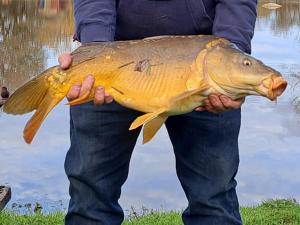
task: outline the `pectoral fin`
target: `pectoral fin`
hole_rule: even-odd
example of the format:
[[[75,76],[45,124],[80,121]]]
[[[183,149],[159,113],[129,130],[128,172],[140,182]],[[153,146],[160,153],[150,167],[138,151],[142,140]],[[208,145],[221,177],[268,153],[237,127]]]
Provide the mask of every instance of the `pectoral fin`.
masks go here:
[[[161,115],[153,119],[144,125],[143,132],[143,144],[144,144],[150,141],[161,127],[167,119],[169,117]]]
[[[170,99],[170,102],[173,103],[177,102],[186,98],[193,95],[201,92],[202,91],[203,91],[208,88],[208,85],[204,83],[202,84],[201,85],[201,86],[195,89],[184,92]]]
[[[136,129],[138,127],[149,122],[150,121],[154,119],[166,110],[163,110],[165,109],[154,112],[145,114],[137,118],[131,125],[129,129],[130,130]]]

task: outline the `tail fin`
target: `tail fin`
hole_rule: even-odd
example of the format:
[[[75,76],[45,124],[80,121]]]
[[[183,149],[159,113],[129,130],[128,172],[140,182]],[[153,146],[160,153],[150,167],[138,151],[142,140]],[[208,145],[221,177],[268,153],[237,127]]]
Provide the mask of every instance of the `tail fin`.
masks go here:
[[[47,93],[44,97],[44,98],[36,111],[29,121],[27,123],[24,129],[23,136],[26,143],[30,144],[41,125],[44,120],[49,113],[61,100],[62,99],[54,99],[48,94]]]
[[[48,75],[52,73],[53,68],[50,68],[37,77],[33,79],[26,83],[15,91],[8,99],[4,105],[3,111],[9,114],[17,115],[21,115],[32,111],[38,108],[38,107],[47,93],[49,88],[47,84],[45,82],[45,77]]]
[[[51,73],[53,68],[50,68],[36,78],[30,81],[15,91],[7,100],[4,105],[3,111],[9,114],[13,114],[15,115],[20,114],[24,114],[36,110],[35,114],[32,117],[28,122],[24,130],[24,139],[26,143],[30,144],[41,124],[53,107],[59,103],[63,99],[54,98],[50,95],[49,91],[49,87],[45,81],[45,77]]]

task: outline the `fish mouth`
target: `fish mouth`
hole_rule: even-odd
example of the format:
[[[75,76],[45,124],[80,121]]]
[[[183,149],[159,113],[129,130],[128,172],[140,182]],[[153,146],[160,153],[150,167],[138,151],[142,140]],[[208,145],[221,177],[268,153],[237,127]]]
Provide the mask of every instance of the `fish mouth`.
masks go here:
[[[287,86],[288,83],[280,76],[276,76],[272,75],[270,79],[269,78],[268,92],[266,97],[273,101],[277,99],[277,97],[281,95],[285,90]]]

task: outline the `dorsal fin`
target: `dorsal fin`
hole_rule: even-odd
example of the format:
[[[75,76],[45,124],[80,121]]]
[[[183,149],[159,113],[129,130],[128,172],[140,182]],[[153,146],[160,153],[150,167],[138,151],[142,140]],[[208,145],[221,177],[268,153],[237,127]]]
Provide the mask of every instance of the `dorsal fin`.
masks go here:
[[[158,36],[154,36],[145,38],[142,40],[158,40],[162,39],[176,37],[173,35],[162,35]]]

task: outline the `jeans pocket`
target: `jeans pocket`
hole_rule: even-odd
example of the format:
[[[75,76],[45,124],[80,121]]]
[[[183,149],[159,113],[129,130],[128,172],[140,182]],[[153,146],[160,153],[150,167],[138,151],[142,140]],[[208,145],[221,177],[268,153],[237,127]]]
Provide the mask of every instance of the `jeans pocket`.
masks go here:
[[[191,15],[194,21],[195,28],[198,33],[203,34],[211,34],[212,30],[213,23],[213,19],[209,16],[207,12],[204,4],[202,0],[185,0]]]

